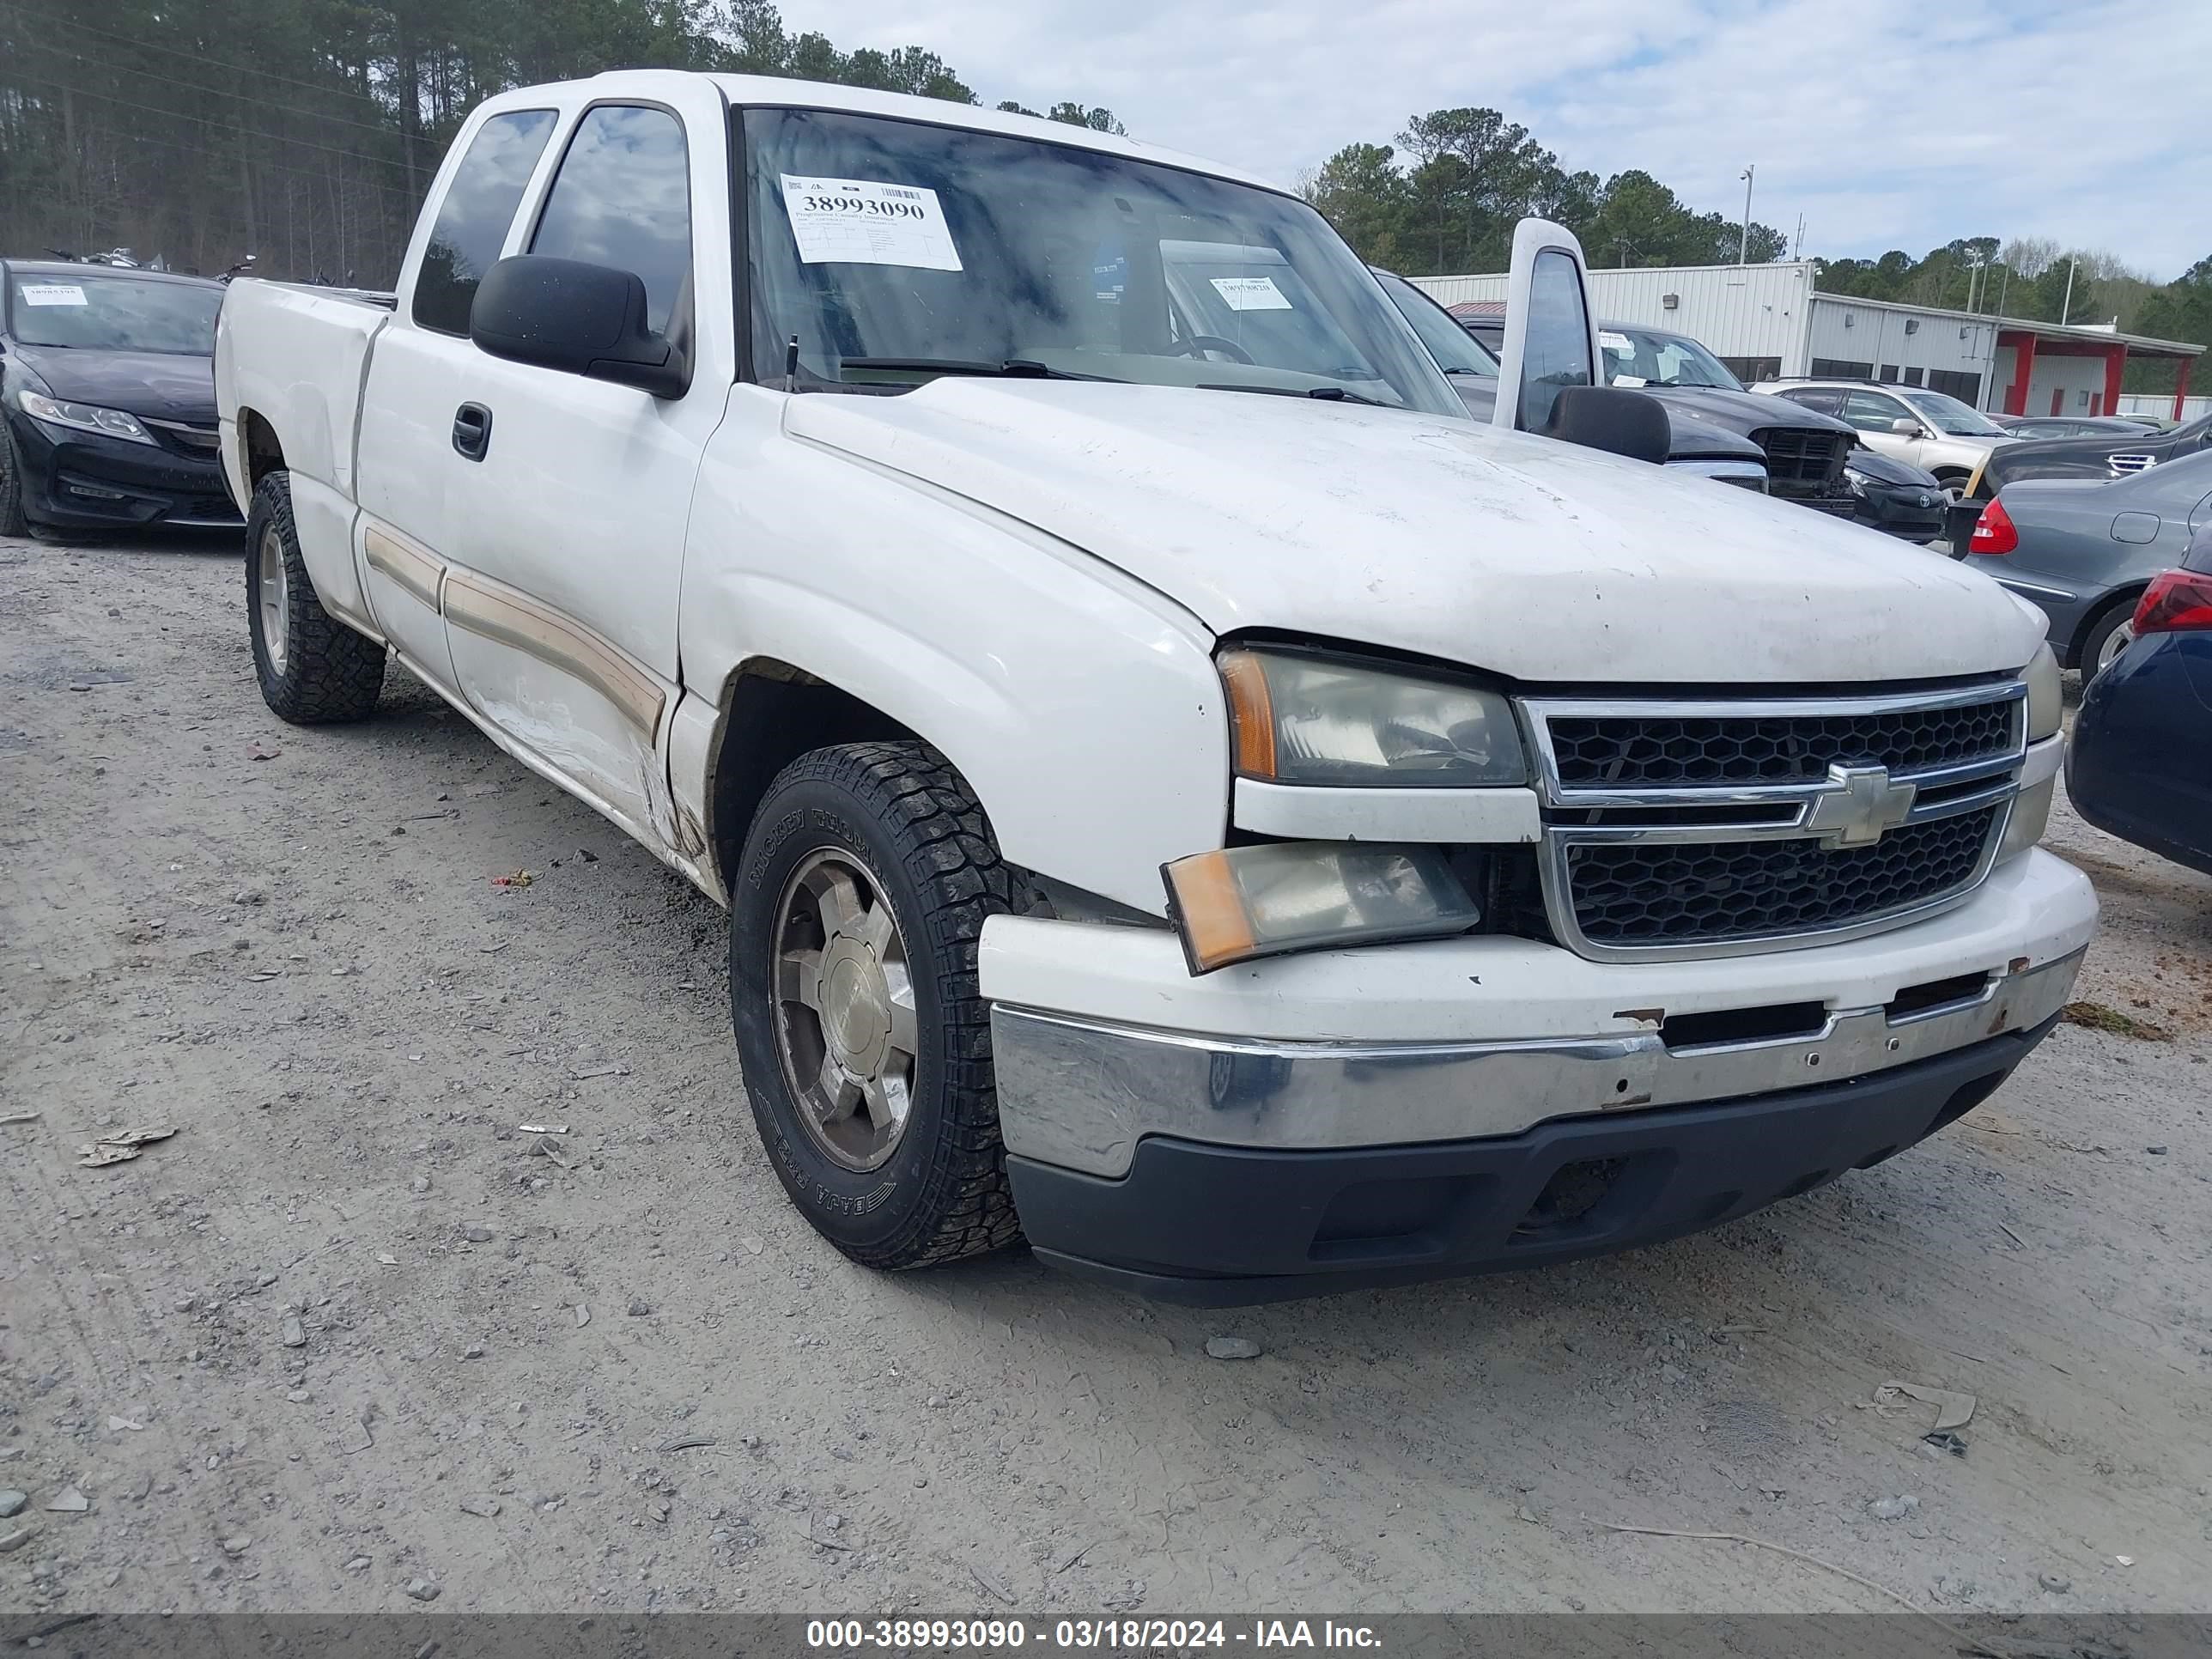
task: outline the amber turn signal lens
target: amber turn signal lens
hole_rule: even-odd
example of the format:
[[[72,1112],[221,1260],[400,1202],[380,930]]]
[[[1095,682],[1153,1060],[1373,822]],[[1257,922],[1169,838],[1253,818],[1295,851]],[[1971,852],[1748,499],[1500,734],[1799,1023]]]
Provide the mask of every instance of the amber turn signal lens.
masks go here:
[[[1423,847],[1285,841],[1201,853],[1163,866],[1172,915],[1194,975],[1257,957],[1462,933],[1480,922],[1480,911],[1439,848]]]
[[[1237,750],[1237,770],[1259,779],[1276,776],[1275,722],[1265,668],[1255,654],[1243,650],[1224,653],[1218,664],[1231,701]]]
[[[1227,851],[1216,851],[1190,857],[1167,866],[1164,872],[1179,920],[1186,952],[1194,972],[1204,972],[1254,955],[1258,946]]]

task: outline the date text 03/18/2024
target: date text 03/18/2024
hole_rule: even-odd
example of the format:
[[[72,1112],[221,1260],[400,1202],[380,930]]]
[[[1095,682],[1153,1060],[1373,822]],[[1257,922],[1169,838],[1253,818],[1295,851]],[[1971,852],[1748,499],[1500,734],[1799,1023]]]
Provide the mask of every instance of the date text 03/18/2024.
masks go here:
[[[833,1652],[939,1650],[955,1647],[985,1654],[1015,1652],[1033,1645],[1047,1650],[1110,1652],[1218,1649],[1375,1650],[1382,1646],[1380,1636],[1370,1626],[1330,1620],[1255,1619],[1245,1624],[1218,1619],[1061,1619],[1033,1631],[1020,1619],[903,1619],[891,1620],[836,1619],[808,1621],[805,1638],[810,1650]]]

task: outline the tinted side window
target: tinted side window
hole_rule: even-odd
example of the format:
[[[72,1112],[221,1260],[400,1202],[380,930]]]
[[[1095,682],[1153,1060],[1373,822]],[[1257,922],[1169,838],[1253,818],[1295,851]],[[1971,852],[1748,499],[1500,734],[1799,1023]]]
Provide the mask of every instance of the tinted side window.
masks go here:
[[[1447,374],[1460,373],[1495,379],[1499,369],[1489,352],[1433,299],[1397,275],[1377,270],[1376,276],[1421,340]]]
[[[1834,391],[1814,388],[1784,391],[1781,395],[1814,410],[1832,415],[1837,414],[1842,402],[1842,394]]]
[[[1547,426],[1558,392],[1563,387],[1597,384],[1590,354],[1587,313],[1573,261],[1565,253],[1548,249],[1538,253],[1533,265],[1522,379],[1522,398],[1520,425],[1526,430],[1541,431]]]
[[[687,150],[681,123],[665,110],[631,106],[601,106],[586,112],[563,157],[530,248],[532,253],[570,258],[636,273],[647,289],[649,327],[664,333],[690,309],[690,237]]]
[[[477,286],[499,253],[534,166],[551,135],[555,112],[534,110],[504,113],[488,119],[471,143],[441,205],[413,290],[412,317],[419,325],[442,332],[465,335]]]
[[[1893,399],[1875,393],[1854,392],[1846,398],[1842,411],[1842,418],[1859,430],[1880,433],[1889,433],[1893,421],[1907,416],[1908,411]]]

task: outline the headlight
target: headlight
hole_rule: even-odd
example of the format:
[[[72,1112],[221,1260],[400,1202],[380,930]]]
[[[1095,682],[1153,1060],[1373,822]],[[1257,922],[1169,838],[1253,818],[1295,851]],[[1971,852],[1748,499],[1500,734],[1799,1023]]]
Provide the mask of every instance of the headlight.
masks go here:
[[[1520,785],[1528,781],[1527,763],[1510,704],[1498,694],[1460,684],[1317,656],[1238,648],[1218,659],[1234,720],[1237,768],[1245,776],[1287,783],[1378,787],[1459,787]]]
[[[1170,906],[1192,974],[1201,974],[1244,960],[1293,951],[1453,934],[1479,925],[1481,913],[1438,848],[1286,841],[1198,854],[1163,866]]]
[[[1867,478],[1863,475],[1853,469],[1846,467],[1844,476],[1850,492],[1853,495],[1863,498],[1866,493]]]
[[[2027,740],[2032,743],[2051,738],[2061,731],[2063,702],[2062,671],[2053,647],[2046,641],[2022,674],[2027,688],[2026,716]]]
[[[29,415],[50,423],[137,442],[154,444],[155,441],[135,416],[126,412],[56,399],[25,389],[16,393],[17,404]]]

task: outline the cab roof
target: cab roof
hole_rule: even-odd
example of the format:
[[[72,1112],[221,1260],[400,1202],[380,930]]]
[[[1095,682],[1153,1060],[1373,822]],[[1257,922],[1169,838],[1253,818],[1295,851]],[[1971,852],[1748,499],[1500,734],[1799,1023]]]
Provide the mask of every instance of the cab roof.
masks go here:
[[[550,100],[586,101],[593,99],[665,95],[671,85],[702,81],[714,84],[732,106],[804,108],[848,112],[1026,138],[1200,173],[1285,194],[1283,186],[1258,174],[1176,150],[1068,124],[929,98],[783,77],[665,70],[611,70],[588,79],[511,89],[486,102],[490,110],[544,106]]]

